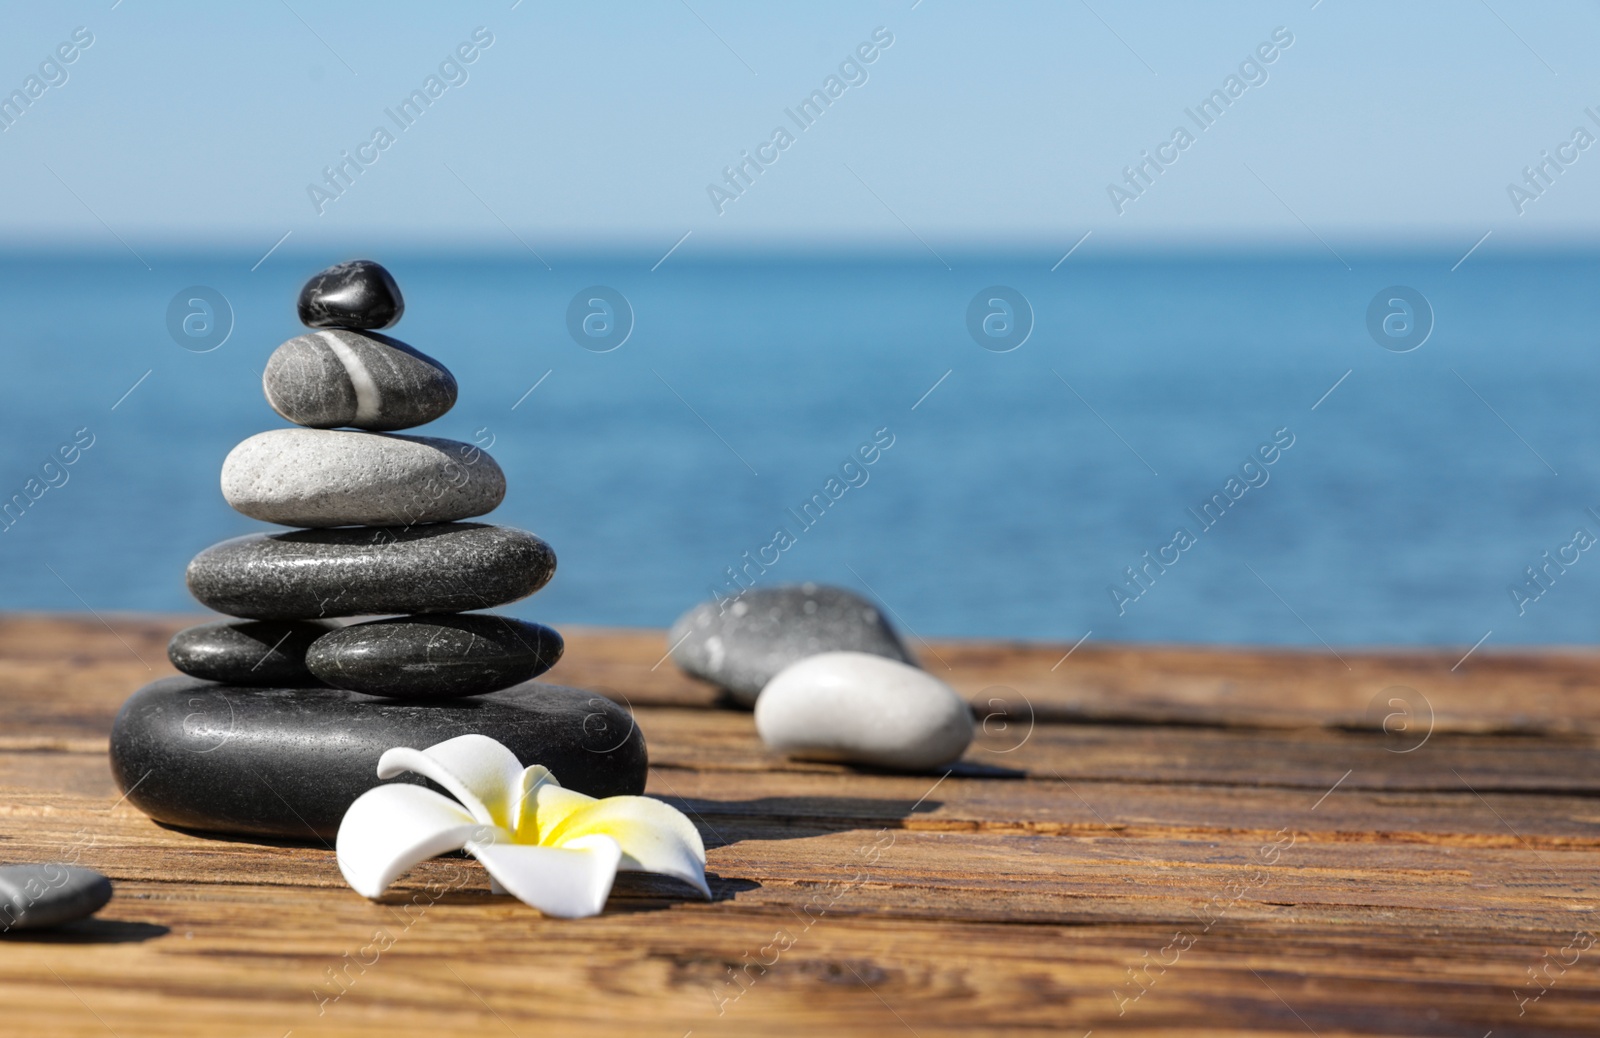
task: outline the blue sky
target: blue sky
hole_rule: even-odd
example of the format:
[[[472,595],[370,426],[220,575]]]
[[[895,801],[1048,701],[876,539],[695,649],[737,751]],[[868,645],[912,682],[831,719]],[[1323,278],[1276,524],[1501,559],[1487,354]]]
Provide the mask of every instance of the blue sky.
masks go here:
[[[916,249],[1024,243],[1044,249],[1197,246],[1401,244],[1465,250],[1489,232],[1485,250],[1591,241],[1600,227],[1600,147],[1566,151],[1576,158],[1519,212],[1506,189],[1583,126],[1600,135],[1600,6],[1586,3],[1230,3],[954,4],[945,0],[767,5],[702,0],[601,4],[318,5],[302,0],[223,5],[105,1],[13,9],[0,45],[0,91],[20,90],[60,45],[82,26],[94,39],[0,136],[1,234],[12,244],[147,250],[206,244],[264,251],[287,232],[294,248],[337,243],[518,250],[619,244],[663,251],[686,234],[685,251],[846,244]],[[814,124],[803,131],[786,116],[881,28],[893,37]],[[386,116],[482,27],[493,38],[406,130]],[[1281,28],[1293,36],[1213,125],[1203,130],[1187,116]],[[795,140],[719,213],[706,189],[783,125]],[[1196,139],[1119,213],[1106,189],[1184,126]],[[316,207],[307,188],[384,126],[395,138],[339,197]]]

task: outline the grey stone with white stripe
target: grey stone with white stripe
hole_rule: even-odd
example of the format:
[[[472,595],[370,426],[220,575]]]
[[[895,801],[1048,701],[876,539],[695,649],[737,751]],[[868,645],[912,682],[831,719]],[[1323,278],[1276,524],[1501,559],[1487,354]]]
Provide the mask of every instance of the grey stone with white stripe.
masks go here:
[[[223,463],[220,488],[231,507],[252,518],[295,527],[396,526],[448,522],[485,514],[502,502],[506,486],[503,471],[487,453],[473,445],[447,439],[349,430],[286,428],[256,434],[235,446]]]
[[[269,357],[262,380],[267,401],[281,416],[299,425],[323,429],[347,426],[376,431],[391,431],[420,425],[438,418],[450,410],[458,396],[456,379],[440,362],[395,339],[371,332],[330,329],[300,335],[280,345]]]

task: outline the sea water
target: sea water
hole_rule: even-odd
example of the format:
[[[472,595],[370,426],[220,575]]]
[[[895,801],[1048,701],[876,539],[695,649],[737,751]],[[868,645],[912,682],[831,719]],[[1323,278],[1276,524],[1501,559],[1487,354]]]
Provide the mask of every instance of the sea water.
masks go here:
[[[509,477],[506,501],[489,519],[535,531],[555,546],[560,570],[547,589],[507,611],[552,624],[664,625],[696,601],[754,586],[816,579],[875,596],[900,626],[918,635],[1331,645],[1591,642],[1600,628],[1600,379],[1600,255],[1470,255],[1315,253],[1074,255],[834,252],[718,256],[544,255],[383,254],[408,299],[395,335],[449,365],[462,387],[455,410],[419,432],[485,444]],[[35,253],[0,256],[0,502],[0,609],[194,612],[182,581],[185,562],[209,543],[269,527],[231,512],[217,490],[220,462],[241,438],[284,424],[263,401],[259,376],[270,350],[299,331],[292,303],[305,276],[340,257],[283,251],[266,258],[238,253],[132,255]]]

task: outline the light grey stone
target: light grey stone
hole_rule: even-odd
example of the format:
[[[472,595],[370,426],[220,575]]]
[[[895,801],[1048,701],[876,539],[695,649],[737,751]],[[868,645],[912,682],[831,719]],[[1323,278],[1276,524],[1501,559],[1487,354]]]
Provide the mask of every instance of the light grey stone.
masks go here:
[[[300,335],[280,345],[269,357],[263,375],[263,388],[269,404],[283,417],[296,424],[318,428],[350,426],[377,431],[396,430],[424,424],[447,413],[457,398],[457,382],[443,364],[396,339],[370,332],[331,329]]]
[[[402,528],[314,529],[234,538],[205,549],[190,562],[187,573],[188,589],[203,605],[225,614],[254,619],[308,619],[368,615],[443,613],[492,608],[530,595],[546,584],[556,569],[556,558],[549,545],[531,533],[509,528],[475,523],[451,523]]]
[[[799,659],[822,652],[847,650],[870,653],[907,663],[915,662],[875,604],[847,589],[808,583],[751,589],[732,599],[702,603],[680,616],[669,632],[668,641],[674,661],[689,674],[717,685],[746,707],[753,704],[764,685],[780,670]]]
[[[843,761],[919,772],[958,760],[974,737],[970,706],[949,686],[922,670],[896,661],[858,652],[829,652],[805,658],[785,668],[766,685],[755,706],[755,722],[762,739],[770,748],[801,758]]]
[[[231,451],[222,465],[221,492],[232,507],[251,518],[297,527],[390,526],[454,521],[484,514],[497,506],[505,495],[505,479],[502,470],[487,453],[473,445],[446,439],[354,431],[291,428],[260,433],[245,440]]]

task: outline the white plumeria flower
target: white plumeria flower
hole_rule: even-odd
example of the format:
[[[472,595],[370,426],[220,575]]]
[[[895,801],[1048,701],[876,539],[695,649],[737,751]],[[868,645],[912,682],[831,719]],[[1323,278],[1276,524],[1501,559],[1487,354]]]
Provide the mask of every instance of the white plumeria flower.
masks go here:
[[[709,899],[703,841],[692,823],[680,812],[659,800],[642,796],[592,797],[563,788],[544,766],[523,767],[509,748],[486,736],[469,733],[421,750],[405,747],[388,749],[380,759],[376,775],[383,780],[408,771],[423,775],[456,797],[454,801],[424,786],[402,783],[380,785],[359,796],[343,817],[336,841],[338,866],[352,889],[375,899],[401,875],[425,859],[465,849],[486,867],[494,893],[509,893],[548,915],[569,918],[597,915],[603,908],[618,870],[658,873],[685,881]]]

